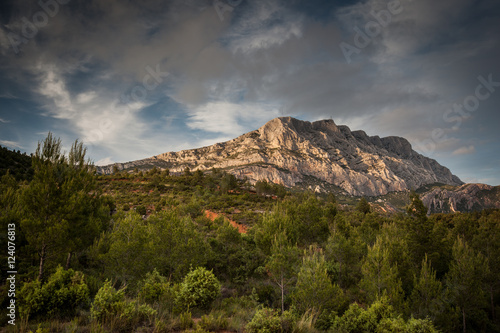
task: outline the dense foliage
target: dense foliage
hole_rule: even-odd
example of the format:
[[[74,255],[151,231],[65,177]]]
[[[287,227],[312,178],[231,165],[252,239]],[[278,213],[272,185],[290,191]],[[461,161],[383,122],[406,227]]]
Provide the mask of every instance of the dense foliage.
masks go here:
[[[19,150],[15,151],[2,146],[0,146],[0,177],[8,173],[13,176],[17,180],[30,180],[33,174],[33,170],[31,167],[31,157],[25,153],[21,153]]]
[[[130,173],[117,170],[112,175],[97,176],[85,158],[85,150],[77,141],[67,156],[62,153],[60,141],[49,136],[34,155],[30,182],[5,174],[0,184],[0,222],[5,231],[11,223],[16,225],[17,298],[20,305],[18,328],[25,331],[126,332],[216,331],[253,332],[500,332],[498,313],[500,302],[500,211],[426,215],[426,210],[416,193],[409,193],[407,211],[390,215],[378,213],[367,200],[360,200],[352,205],[340,205],[332,194],[322,197],[310,192],[293,193],[276,184],[259,183],[256,189],[218,169],[205,173],[187,170],[177,175],[165,170],[136,170]],[[1,290],[3,310],[8,305],[7,284]],[[0,247],[6,248],[6,238],[0,238]],[[7,327],[6,317],[2,312],[2,325]]]

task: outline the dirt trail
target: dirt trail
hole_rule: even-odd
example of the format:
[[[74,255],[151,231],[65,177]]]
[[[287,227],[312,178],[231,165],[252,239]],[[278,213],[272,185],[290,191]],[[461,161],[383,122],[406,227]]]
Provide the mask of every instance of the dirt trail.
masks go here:
[[[222,216],[225,220],[229,221],[232,226],[237,229],[239,233],[244,234],[248,233],[247,232],[247,227],[236,222],[221,214],[207,210],[205,210],[205,216],[211,220],[212,221],[216,219],[217,218]]]

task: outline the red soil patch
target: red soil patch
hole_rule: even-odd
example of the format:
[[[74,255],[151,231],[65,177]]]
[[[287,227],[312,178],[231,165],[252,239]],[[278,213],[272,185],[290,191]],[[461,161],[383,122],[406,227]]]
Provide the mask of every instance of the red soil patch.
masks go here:
[[[205,211],[205,216],[211,220],[212,221],[213,221],[217,218],[221,217],[221,216],[230,223],[233,227],[237,229],[239,233],[244,234],[248,233],[247,232],[247,230],[246,226],[239,224],[223,215],[218,213],[206,210]]]

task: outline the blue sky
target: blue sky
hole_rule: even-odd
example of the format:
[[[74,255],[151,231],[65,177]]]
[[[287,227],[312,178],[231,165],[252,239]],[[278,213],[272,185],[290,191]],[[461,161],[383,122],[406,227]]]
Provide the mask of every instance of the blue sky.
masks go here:
[[[261,126],[270,119],[283,115],[311,121],[330,118],[355,130],[363,129],[370,135],[406,137],[414,149],[446,166],[464,181],[500,185],[500,62],[500,2],[492,0],[432,0],[299,1],[197,0],[173,1],[63,0],[21,1],[7,0],[0,3],[0,144],[31,153],[50,130],[68,147],[78,138],[88,146],[89,157],[98,165],[135,160],[166,152],[203,146],[230,139]]]

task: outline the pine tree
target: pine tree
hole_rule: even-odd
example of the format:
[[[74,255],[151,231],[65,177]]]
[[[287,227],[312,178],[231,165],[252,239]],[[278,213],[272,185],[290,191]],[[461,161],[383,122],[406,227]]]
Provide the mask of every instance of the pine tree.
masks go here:
[[[31,248],[37,252],[39,259],[38,281],[43,281],[45,266],[47,260],[63,252],[70,253],[89,245],[101,230],[104,217],[102,207],[102,202],[99,198],[99,193],[96,189],[96,182],[92,167],[89,162],[85,160],[85,150],[82,144],[75,141],[67,158],[61,151],[61,139],[55,139],[50,132],[43,143],[39,143],[35,154],[32,160],[34,172],[33,180],[22,191],[20,200],[23,218],[21,222],[21,227]],[[68,264],[71,257],[69,254],[66,261]]]
[[[496,321],[495,304],[495,295],[500,288],[500,219],[500,211],[496,210],[480,218],[479,223],[479,228],[478,233],[474,237],[473,243],[478,250],[484,255],[487,260],[489,268],[488,274],[486,276],[487,291],[489,295],[490,311],[492,320]]]
[[[362,197],[356,206],[356,210],[364,214],[367,214],[371,212],[371,207],[366,198]]]
[[[323,310],[335,311],[339,311],[342,307],[345,301],[342,289],[337,285],[332,283],[327,273],[325,258],[321,250],[311,246],[308,251],[305,251],[303,261],[297,278],[297,282],[292,297],[296,309],[303,313],[310,309],[316,309],[319,313]]]
[[[450,265],[450,269],[447,275],[446,284],[450,301],[460,309],[462,317],[463,332],[466,332],[466,320],[468,315],[471,311],[479,309],[486,303],[485,294],[483,290],[483,285],[489,271],[487,262],[481,253],[476,253],[464,240],[459,237],[456,241],[453,247],[453,259]]]
[[[286,289],[294,280],[296,276],[297,265],[299,260],[299,252],[298,248],[290,243],[286,236],[285,231],[280,233],[276,234],[271,247],[271,254],[267,261],[265,266],[272,281],[280,288],[281,296],[281,304],[282,312],[284,312],[284,301]]]
[[[440,311],[442,292],[442,285],[440,281],[436,279],[436,272],[432,269],[431,264],[426,255],[422,262],[421,269],[419,276],[414,275],[414,288],[410,297],[412,314],[417,318],[424,318],[428,317],[434,320],[436,316]]]
[[[394,305],[401,305],[403,293],[401,280],[398,277],[398,271],[397,266],[391,266],[389,259],[389,253],[388,249],[383,247],[381,239],[378,238],[374,245],[368,248],[368,252],[363,263],[362,268],[363,277],[360,284],[367,294],[368,301],[373,302],[386,294]]]

